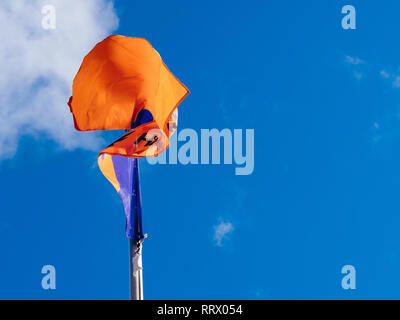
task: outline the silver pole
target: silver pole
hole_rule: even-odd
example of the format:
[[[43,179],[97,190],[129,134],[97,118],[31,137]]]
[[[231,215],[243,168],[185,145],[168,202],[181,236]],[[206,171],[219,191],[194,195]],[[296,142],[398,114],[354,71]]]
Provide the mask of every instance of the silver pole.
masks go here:
[[[133,239],[129,239],[129,262],[130,284],[130,300],[143,300],[143,278],[142,255],[142,246],[143,240],[148,236],[145,234],[143,239],[138,241]],[[137,173],[139,173],[138,167],[139,163],[137,161]],[[129,132],[131,130],[125,130],[125,132]],[[140,198],[140,191],[138,195]]]
[[[137,241],[133,239],[129,239],[129,244],[130,274],[130,300],[143,300],[143,277],[142,256],[142,246],[143,240]]]

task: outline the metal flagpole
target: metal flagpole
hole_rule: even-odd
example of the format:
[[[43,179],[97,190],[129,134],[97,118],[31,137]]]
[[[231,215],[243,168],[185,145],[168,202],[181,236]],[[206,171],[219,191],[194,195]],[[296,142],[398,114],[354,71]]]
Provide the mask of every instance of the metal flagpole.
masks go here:
[[[130,296],[130,300],[143,300],[143,278],[142,255],[142,244],[144,239],[148,235],[146,235],[141,239],[137,241],[137,232],[142,233],[141,218],[141,213],[140,211],[140,217],[135,214],[134,218],[135,239],[129,238],[129,276]],[[141,212],[141,200],[139,181],[139,166],[138,159],[134,159],[134,163],[133,169],[131,173],[132,182],[135,195],[135,211],[139,206]],[[129,130],[125,130],[125,132],[129,132]]]
[[[129,239],[129,252],[130,266],[129,270],[130,274],[130,300],[143,300],[143,278],[142,255],[142,246],[143,240],[136,241],[135,239]]]
[[[131,176],[132,191],[130,225],[133,229],[134,233],[132,238],[129,238],[129,250],[130,294],[130,300],[143,300],[143,278],[142,255],[142,244],[147,235],[143,234],[142,223],[141,199],[139,169],[139,159],[132,159],[130,172]]]

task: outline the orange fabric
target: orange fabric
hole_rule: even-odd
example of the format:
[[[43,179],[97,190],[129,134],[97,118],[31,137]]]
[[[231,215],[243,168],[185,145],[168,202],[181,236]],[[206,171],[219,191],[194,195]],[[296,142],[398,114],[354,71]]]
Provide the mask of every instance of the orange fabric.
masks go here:
[[[130,129],[140,111],[147,108],[153,117],[152,121],[141,125],[130,131],[100,153],[117,154],[129,157],[142,157],[148,155],[158,155],[169,147],[170,126],[175,121],[173,115],[177,107],[190,91],[168,70],[157,51],[144,39],[113,35],[98,43],[84,59],[80,68],[73,82],[72,95],[68,104],[74,117],[75,128],[82,131],[99,130]]]
[[[121,191],[120,190],[120,184],[116,176],[116,174],[112,159],[112,156],[108,154],[104,154],[104,155],[98,157],[98,163],[99,167],[103,174],[110,182],[113,185],[117,192]]]

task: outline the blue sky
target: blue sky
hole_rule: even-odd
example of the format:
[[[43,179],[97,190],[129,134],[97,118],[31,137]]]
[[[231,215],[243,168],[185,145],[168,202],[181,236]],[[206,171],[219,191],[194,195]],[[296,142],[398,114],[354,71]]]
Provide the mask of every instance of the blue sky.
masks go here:
[[[152,166],[141,160],[141,173],[144,227],[149,236],[144,245],[144,296],[150,299],[400,299],[400,214],[400,128],[400,46],[396,41],[400,23],[398,16],[400,4],[394,1],[335,1],[257,1],[252,2],[212,1],[120,1],[115,1],[115,11],[120,24],[114,33],[147,38],[159,52],[168,66],[191,92],[180,107],[179,128],[255,129],[255,169],[251,176],[235,176],[233,165],[172,165]],[[96,166],[97,149],[65,147],[45,133],[25,131],[19,136],[17,153],[0,161],[0,191],[2,203],[0,218],[0,298],[35,299],[128,299],[128,244],[124,232],[125,220],[118,195]],[[41,267],[47,264],[55,265],[57,273],[57,290],[47,292],[41,288]],[[357,30],[341,29],[341,7],[350,3],[357,9]],[[352,264],[357,270],[357,290],[342,290],[341,267]],[[214,237],[215,229],[221,222],[233,226],[218,246]],[[119,131],[102,135],[103,147],[119,136]]]

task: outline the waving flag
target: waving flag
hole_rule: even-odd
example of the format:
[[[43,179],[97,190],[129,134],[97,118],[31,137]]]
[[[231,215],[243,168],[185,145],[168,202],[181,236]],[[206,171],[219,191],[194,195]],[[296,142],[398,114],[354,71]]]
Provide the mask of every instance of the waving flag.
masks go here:
[[[140,191],[138,163],[138,159],[125,157],[117,155],[102,154],[100,157],[99,164],[101,170],[106,177],[113,185],[120,196],[123,205],[126,218],[126,236],[131,239],[139,240],[143,239],[144,236],[142,228],[142,215]]]
[[[75,128],[82,131],[97,130],[109,130],[124,129],[129,131],[99,153],[98,162],[101,171],[112,184],[120,195],[127,220],[126,232],[127,238],[139,240],[143,238],[139,181],[138,158],[146,156],[157,156],[169,147],[169,138],[176,129],[178,116],[177,107],[190,91],[169,71],[156,50],[144,39],[113,35],[98,43],[84,59],[80,68],[73,82],[73,93],[68,103],[74,119]]]

